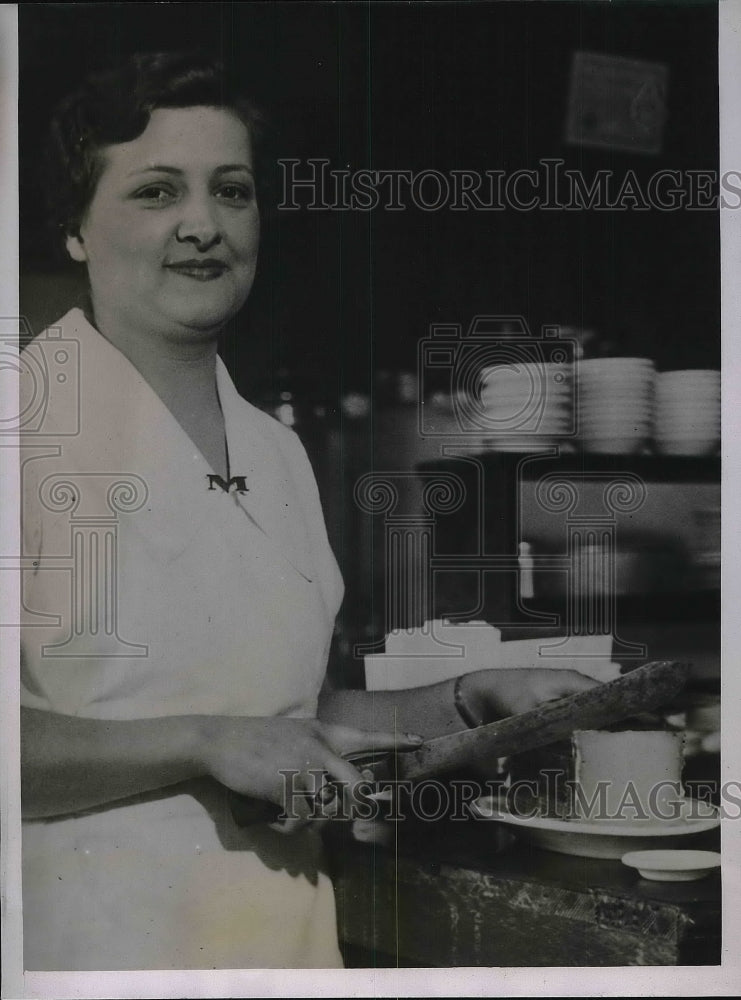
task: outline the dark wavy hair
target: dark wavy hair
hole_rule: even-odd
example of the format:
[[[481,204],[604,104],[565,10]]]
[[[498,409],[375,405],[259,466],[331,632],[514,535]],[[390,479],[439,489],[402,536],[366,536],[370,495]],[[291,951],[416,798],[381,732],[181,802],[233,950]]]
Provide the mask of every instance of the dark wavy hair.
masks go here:
[[[93,197],[104,166],[101,150],[107,146],[132,140],[144,133],[154,109],[207,106],[231,111],[245,124],[257,159],[266,120],[258,108],[242,93],[221,63],[209,54],[189,52],[133,54],[121,66],[91,76],[58,106],[52,118],[44,161],[44,185],[46,189],[50,223],[59,236],[76,235]]]

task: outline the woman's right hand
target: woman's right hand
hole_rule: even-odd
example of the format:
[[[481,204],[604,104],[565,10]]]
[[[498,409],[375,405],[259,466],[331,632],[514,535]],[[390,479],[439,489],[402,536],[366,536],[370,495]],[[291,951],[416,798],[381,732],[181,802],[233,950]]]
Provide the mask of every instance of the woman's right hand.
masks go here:
[[[202,717],[201,762],[205,773],[240,795],[272,803],[280,807],[287,818],[274,826],[282,832],[292,832],[317,816],[316,794],[325,782],[336,783],[342,794],[334,805],[330,802],[321,812],[325,818],[333,813],[352,814],[354,788],[363,776],[343,755],[366,750],[410,750],[420,746],[423,738],[405,734],[366,731],[340,725],[323,723],[315,719],[280,717],[214,717]]]

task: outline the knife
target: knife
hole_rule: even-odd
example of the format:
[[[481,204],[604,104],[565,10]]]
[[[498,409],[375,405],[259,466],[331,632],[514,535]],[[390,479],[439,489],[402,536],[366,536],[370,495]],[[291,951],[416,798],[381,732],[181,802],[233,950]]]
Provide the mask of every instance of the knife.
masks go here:
[[[430,739],[420,748],[401,751],[369,751],[345,755],[347,760],[362,771],[372,773],[371,781],[417,781],[464,767],[481,758],[510,755],[537,748],[570,736],[575,729],[595,729],[669,702],[685,685],[689,675],[689,665],[672,661],[657,661],[640,666],[613,680],[559,700],[544,703],[529,711],[468,730]],[[236,796],[231,804],[235,820],[240,826],[265,820],[268,808],[273,817],[277,814],[269,804]]]
[[[468,730],[430,739],[420,748],[395,753],[387,751],[377,753],[347,755],[347,759],[360,769],[372,771],[375,780],[419,780],[460,768],[481,758],[511,755],[540,747],[570,736],[575,729],[591,729],[610,724],[670,701],[685,684],[689,674],[689,665],[670,661],[660,661],[643,665],[613,680],[559,700],[545,703],[527,712]]]

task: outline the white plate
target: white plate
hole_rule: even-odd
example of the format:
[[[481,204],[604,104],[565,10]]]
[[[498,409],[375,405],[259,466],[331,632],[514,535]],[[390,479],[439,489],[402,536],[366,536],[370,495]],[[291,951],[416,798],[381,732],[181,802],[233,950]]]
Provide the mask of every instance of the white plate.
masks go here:
[[[646,390],[636,387],[628,387],[624,390],[613,385],[605,385],[582,391],[578,400],[578,408],[593,409],[607,407],[619,408],[628,405],[635,405],[653,410],[655,405],[650,388]]]
[[[628,427],[653,426],[653,418],[639,414],[619,413],[601,415],[595,414],[586,415],[584,414],[579,414],[581,424],[585,426],[591,426],[600,427],[604,426],[613,427],[618,427],[622,430]]]
[[[637,438],[621,438],[615,439],[607,438],[603,439],[587,438],[583,438],[582,442],[586,451],[596,454],[602,454],[625,455],[640,453],[648,440],[647,436]]]
[[[582,418],[576,423],[580,433],[588,437],[621,437],[627,435],[651,434],[653,430],[653,421],[638,418],[630,419],[626,417],[616,417],[612,419],[592,418],[588,419]],[[682,432],[672,435],[676,437],[682,436]]]
[[[695,424],[689,425],[675,424],[671,426],[659,425],[654,426],[654,438],[668,440],[690,440],[697,441],[720,437],[721,430],[720,423],[716,421],[715,423],[707,426]]]
[[[590,375],[596,372],[600,374],[604,372],[625,371],[654,371],[654,363],[648,358],[589,358],[585,361],[578,361],[576,368],[579,375]]]
[[[656,408],[654,402],[649,393],[616,393],[606,389],[593,394],[581,397],[578,403],[577,409],[590,412],[603,412],[607,410],[622,410],[629,406],[648,412],[653,412]]]
[[[716,417],[708,420],[702,419],[670,420],[665,418],[655,421],[656,431],[665,435],[677,437],[687,435],[697,437],[705,436],[711,432],[720,430],[720,419]]]
[[[612,436],[620,436],[624,431],[650,430],[654,422],[648,418],[643,418],[639,415],[620,414],[611,417],[605,416],[598,416],[582,417],[580,424],[584,429],[584,433],[588,433],[590,429],[602,431],[606,427]],[[595,432],[595,436],[602,436]]]
[[[596,439],[630,437],[651,437],[653,433],[653,426],[650,422],[619,420],[609,421],[598,422],[582,420],[578,422],[577,429],[582,437]],[[681,431],[672,437],[685,437]]]
[[[509,405],[519,404],[552,406],[555,410],[570,405],[573,394],[569,389],[563,392],[533,392],[511,393],[506,394],[494,391],[482,391],[480,398],[481,402],[490,405]]]
[[[576,370],[575,374],[577,378],[608,378],[613,376],[620,377],[649,377],[653,379],[656,374],[654,367],[649,364],[643,365],[639,364],[613,365],[603,365],[596,367],[586,367],[587,362],[583,362]]]
[[[573,446],[567,442],[557,441],[546,441],[537,443],[507,444],[487,444],[482,450],[486,452],[497,453],[526,454],[532,454],[541,452],[547,449],[551,450],[558,447],[562,454],[574,452]]]
[[[581,393],[578,402],[578,408],[594,409],[608,406],[619,408],[627,404],[640,406],[654,410],[655,406],[651,391],[638,388],[628,387],[624,390],[608,385],[597,387],[593,390],[586,390]]]
[[[663,408],[658,408],[656,412],[657,422],[668,425],[683,424],[693,425],[696,424],[703,424],[710,425],[720,423],[720,412],[688,410],[684,410],[668,411]]]
[[[545,425],[538,425],[537,427],[525,429],[510,428],[502,427],[498,428],[492,427],[488,430],[488,435],[495,439],[513,440],[520,439],[534,439],[545,437],[556,437],[570,433],[573,428],[571,424],[558,425],[549,424]]]
[[[614,393],[632,388],[653,393],[654,389],[653,374],[642,375],[630,375],[626,373],[613,375],[588,375],[578,379],[577,383],[581,391],[594,392],[600,390],[603,386]]]
[[[681,422],[688,423],[701,422],[710,423],[720,421],[720,411],[718,408],[714,409],[701,410],[693,407],[678,407],[671,409],[660,405],[656,410],[657,419],[662,422],[672,423]]]
[[[494,406],[487,405],[481,408],[481,413],[489,419],[499,419],[511,421],[515,419],[534,421],[550,421],[561,424],[570,421],[572,417],[571,412],[567,410],[556,412],[547,409],[538,413],[535,407],[531,408]]]
[[[667,385],[660,383],[654,387],[658,398],[670,400],[678,399],[684,394],[690,401],[705,402],[718,402],[721,398],[721,390],[719,386],[686,384],[680,383],[673,385]]]
[[[621,380],[649,380],[653,382],[655,375],[654,368],[647,366],[626,367],[591,369],[579,369],[576,376],[579,381],[585,381],[589,380],[596,381],[608,381],[613,378]]]
[[[491,439],[487,440],[485,447],[489,451],[521,453],[530,452],[536,452],[546,448],[552,448],[557,446],[564,447],[566,443],[562,439],[552,438],[525,439],[509,440]]]
[[[491,391],[516,392],[522,386],[532,386],[544,391],[566,391],[571,385],[571,374],[555,372],[554,373],[533,371],[503,374],[493,373],[481,379],[480,384],[480,391]]]
[[[620,414],[628,412],[652,416],[655,411],[655,407],[650,399],[636,396],[630,397],[617,396],[611,397],[601,394],[589,400],[582,400],[576,409],[580,414],[594,416]]]
[[[663,397],[656,397],[656,410],[661,413],[674,414],[688,414],[711,415],[719,414],[721,410],[720,400],[713,400],[699,401],[692,399],[679,399]]]
[[[694,398],[681,398],[669,397],[662,395],[655,398],[656,411],[668,413],[687,413],[708,415],[721,413],[721,403],[720,399],[699,400]]]
[[[571,408],[571,397],[564,392],[563,400],[556,400],[551,396],[539,396],[524,394],[517,396],[501,396],[495,393],[488,394],[481,393],[480,405],[490,410],[510,410],[537,409],[549,410],[555,413],[568,413]]]
[[[481,819],[500,822],[513,828],[523,838],[544,849],[575,856],[620,859],[628,850],[646,850],[673,843],[679,838],[705,832],[718,826],[720,822],[717,809],[704,803],[687,800],[683,815],[675,819],[581,821],[539,817],[523,817],[511,814],[499,800],[492,796],[484,796],[471,803],[472,812]]]
[[[678,415],[674,417],[664,414],[659,414],[656,421],[657,425],[668,428],[679,426],[683,428],[699,426],[697,427],[720,427],[720,414],[714,414],[705,416],[692,414]]]
[[[592,392],[601,391],[602,387],[609,389],[613,394],[633,388],[645,392],[653,392],[653,380],[651,376],[644,377],[632,376],[586,376],[578,380],[580,388],[583,392]]]
[[[668,384],[661,382],[654,387],[658,396],[669,399],[678,398],[682,393],[687,394],[693,399],[714,401],[721,398],[721,387],[710,383],[704,384],[685,383],[679,382],[672,384]]]
[[[720,382],[721,373],[719,370],[707,369],[700,369],[696,370],[675,370],[657,373],[659,378],[663,381],[689,380],[699,382],[705,380]]]
[[[693,881],[706,876],[721,865],[721,855],[716,852],[697,850],[649,850],[629,852],[623,855],[621,861],[628,867],[636,868],[641,876],[647,879],[658,881]]]
[[[695,418],[710,419],[719,419],[721,414],[720,404],[704,407],[687,403],[679,403],[668,405],[664,402],[660,402],[655,407],[655,411],[658,416],[667,419],[691,419]]]
[[[664,455],[693,456],[713,456],[717,454],[720,446],[720,439],[718,438],[711,442],[694,442],[658,440],[654,441],[657,452]]]

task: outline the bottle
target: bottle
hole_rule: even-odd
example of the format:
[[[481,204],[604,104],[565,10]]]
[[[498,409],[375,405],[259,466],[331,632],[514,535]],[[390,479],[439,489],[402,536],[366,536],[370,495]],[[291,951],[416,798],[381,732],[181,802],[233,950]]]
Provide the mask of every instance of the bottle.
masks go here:
[[[534,597],[534,559],[532,555],[532,546],[526,540],[519,543],[518,561],[519,569],[519,595],[521,600],[532,600]]]

